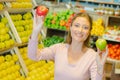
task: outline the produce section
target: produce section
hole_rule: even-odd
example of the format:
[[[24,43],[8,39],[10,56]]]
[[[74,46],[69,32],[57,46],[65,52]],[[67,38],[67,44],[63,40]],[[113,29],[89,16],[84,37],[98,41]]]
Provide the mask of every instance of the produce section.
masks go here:
[[[70,25],[72,17],[74,16],[74,12],[71,10],[67,10],[65,11],[53,12],[49,12],[47,16],[46,17],[44,25],[45,27],[50,28],[61,30],[69,30]]]
[[[19,60],[17,55],[14,53],[15,54],[8,53],[6,54],[3,55],[5,56],[1,55],[0,58],[0,79],[3,80],[7,80],[11,79],[12,80],[19,79],[23,80],[25,77],[26,76],[22,75],[23,72],[20,63],[19,65]]]
[[[2,17],[1,15],[0,26],[0,51],[5,50],[3,49],[8,49],[15,45],[15,42],[13,38],[12,39],[12,35],[9,27],[7,18],[6,17]]]
[[[20,37],[22,43],[27,43],[30,35],[32,32],[33,25],[32,14],[29,12],[28,12],[24,14],[10,14],[10,16],[13,22],[18,34]]]
[[[48,61],[42,60],[37,62],[32,60],[27,57],[27,47],[21,47],[23,48],[19,48],[19,50],[24,61],[28,71],[27,76],[25,80],[35,80],[33,79],[42,80],[54,80],[54,63],[52,61]],[[38,47],[41,48],[43,47]]]
[[[29,38],[32,32],[33,26],[33,18],[32,9],[34,6],[31,0],[8,0],[7,2],[1,1],[0,2],[0,79],[5,80],[11,79],[12,80],[39,80],[54,80],[54,62],[52,61],[44,61],[44,60],[37,62],[30,60],[27,56],[27,47]],[[107,60],[108,62],[117,63],[115,68],[115,72],[120,75],[120,68],[119,66],[120,58],[120,17],[118,16],[111,16],[109,15],[105,18],[101,17],[102,15],[91,13],[89,13],[93,19],[91,34],[91,38],[90,47],[92,48],[96,48],[95,43],[95,42],[98,38],[102,38],[107,40],[108,44],[108,48],[109,52]],[[46,35],[45,39],[44,40],[41,34],[40,35],[38,47],[42,49],[42,48],[51,46],[52,45],[58,43],[65,42],[65,40],[67,33],[69,29],[72,18],[76,12],[72,9],[58,10],[54,10],[56,9],[51,10],[52,7],[49,8],[50,12],[47,14],[44,23],[44,27],[47,31],[45,35]],[[81,10],[77,11],[78,12]]]

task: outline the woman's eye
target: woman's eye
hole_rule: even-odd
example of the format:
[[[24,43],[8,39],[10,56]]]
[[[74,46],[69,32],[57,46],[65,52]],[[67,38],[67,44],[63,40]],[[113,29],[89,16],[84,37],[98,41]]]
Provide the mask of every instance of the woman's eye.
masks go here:
[[[75,27],[79,27],[79,25],[77,24],[75,24]]]
[[[83,26],[84,29],[89,29],[89,27],[87,26]]]

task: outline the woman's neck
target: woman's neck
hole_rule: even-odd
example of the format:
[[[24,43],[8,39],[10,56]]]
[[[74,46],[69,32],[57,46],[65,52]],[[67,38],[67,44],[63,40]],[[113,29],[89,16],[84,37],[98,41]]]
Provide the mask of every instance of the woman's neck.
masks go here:
[[[85,43],[82,43],[72,42],[70,46],[70,50],[74,53],[77,53],[75,54],[83,52],[83,50],[85,46],[83,44]]]

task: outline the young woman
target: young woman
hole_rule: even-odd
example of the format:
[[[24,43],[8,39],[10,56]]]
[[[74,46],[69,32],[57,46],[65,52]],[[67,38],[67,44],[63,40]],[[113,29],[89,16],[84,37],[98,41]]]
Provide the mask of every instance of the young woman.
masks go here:
[[[43,22],[42,17],[37,17],[39,18],[37,22],[35,18],[34,21],[34,27],[32,35],[30,41],[29,39],[28,50],[28,56],[29,58],[37,61],[42,60],[54,60],[55,64],[55,68],[54,77],[55,80],[89,80],[91,77],[91,80],[102,80],[103,74],[103,70],[105,62],[108,52],[107,50],[103,51],[98,50],[96,53],[93,49],[87,47],[86,44],[87,41],[89,37],[92,24],[91,19],[87,13],[79,13],[75,15],[72,21],[69,34],[68,36],[67,43],[59,43],[43,49],[41,50],[40,51],[37,47],[38,43],[38,35],[43,24]]]

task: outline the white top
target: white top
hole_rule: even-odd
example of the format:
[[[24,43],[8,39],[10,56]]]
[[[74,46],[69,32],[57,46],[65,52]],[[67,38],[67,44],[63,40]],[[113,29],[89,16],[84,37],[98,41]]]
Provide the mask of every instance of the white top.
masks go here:
[[[68,54],[68,49],[69,45],[68,44],[60,43],[47,48],[45,48],[39,51],[38,49],[37,52],[38,53],[42,54],[41,55],[39,58],[39,60],[53,60],[55,61],[55,65],[54,80],[89,80],[91,77],[91,80],[102,80],[102,75],[99,75],[97,71],[96,55],[96,52],[94,50],[90,49],[87,51],[86,52],[75,64],[69,64],[68,61],[67,52]],[[28,50],[28,57],[34,60],[36,60],[35,54],[36,52],[37,40],[31,40],[29,41]]]

